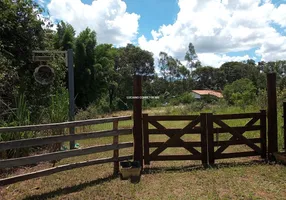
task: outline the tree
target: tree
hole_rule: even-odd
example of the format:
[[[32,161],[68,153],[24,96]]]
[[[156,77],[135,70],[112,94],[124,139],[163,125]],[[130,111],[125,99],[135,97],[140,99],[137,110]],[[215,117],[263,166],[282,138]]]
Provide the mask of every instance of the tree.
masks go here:
[[[115,48],[110,44],[100,44],[102,45],[98,45],[95,49],[95,55],[96,63],[100,65],[98,69],[102,69],[102,73],[97,78],[99,85],[101,85],[103,90],[108,91],[109,103],[110,110],[111,109],[115,109],[114,105],[113,105],[116,94],[116,92],[118,88],[119,74],[115,69],[115,60],[118,55],[118,50]]]
[[[9,88],[3,89],[4,93],[1,92],[0,97],[1,101],[8,105],[14,106],[16,101],[12,97],[17,96],[17,93],[23,93],[27,98],[28,104],[32,106],[35,102],[43,104],[48,103],[42,99],[40,99],[39,90],[41,94],[48,96],[47,94],[50,90],[50,88],[38,86],[35,82],[33,76],[34,69],[38,66],[32,60],[32,50],[45,49],[45,31],[42,27],[43,21],[38,17],[43,11],[33,0],[19,0],[17,1],[0,1],[0,56],[2,61],[1,68],[4,69],[0,73],[4,72],[4,77],[12,77],[5,79],[6,83],[2,85]],[[34,113],[35,112],[41,109],[33,109]],[[32,115],[34,117],[38,116]]]
[[[165,80],[167,80],[171,82],[180,79],[185,79],[189,77],[190,75],[189,70],[184,66],[181,63],[178,59],[176,59],[164,52],[160,52],[159,56],[160,56],[159,62],[159,66],[161,74],[162,74]]]
[[[195,88],[198,89],[207,89],[222,90],[225,84],[225,76],[224,72],[217,68],[213,68],[213,67],[208,66],[206,67],[197,68],[193,73],[193,78],[195,82]]]
[[[193,70],[194,67],[195,69],[201,66],[201,64],[196,53],[194,45],[191,43],[189,43],[188,49],[185,56],[185,60],[187,61],[187,67],[190,68],[191,74]]]
[[[251,80],[245,78],[234,81],[232,84],[230,84],[226,85],[223,91],[223,94],[225,99],[229,104],[234,105],[238,105],[243,106],[248,105],[252,103],[256,96],[256,89]]]
[[[102,67],[98,64],[95,63],[95,55],[96,37],[96,33],[87,28],[83,31],[82,31],[76,39],[75,60],[74,58],[75,68],[75,84],[76,104],[81,108],[85,108],[92,102],[98,100],[102,93],[101,88],[96,81],[97,77],[101,75]]]
[[[75,36],[75,31],[72,25],[66,23],[62,21],[57,25],[57,30],[56,34],[54,38],[54,47],[57,49],[65,50],[72,49],[74,48]]]
[[[117,93],[117,97],[120,103],[119,107],[123,109],[127,109],[131,107],[132,101],[126,99],[126,97],[132,95],[133,76],[137,74],[138,75],[142,75],[146,80],[151,79],[154,75],[155,71],[154,70],[154,59],[152,53],[128,43],[126,47],[122,47],[118,49],[118,54],[115,61],[115,69],[119,76],[118,82],[119,84]]]

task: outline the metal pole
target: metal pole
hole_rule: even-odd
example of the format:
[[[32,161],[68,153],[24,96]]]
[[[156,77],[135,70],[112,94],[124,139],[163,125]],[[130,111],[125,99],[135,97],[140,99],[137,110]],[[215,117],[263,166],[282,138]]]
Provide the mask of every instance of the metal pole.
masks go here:
[[[75,117],[75,111],[74,113],[75,108],[74,97],[74,76],[73,59],[73,51],[72,49],[68,49],[67,52],[68,74],[68,78],[69,100],[69,121],[74,121]],[[75,141],[70,141],[70,149],[74,149],[75,147]],[[75,128],[73,127],[72,126],[69,130],[70,134],[75,134]]]

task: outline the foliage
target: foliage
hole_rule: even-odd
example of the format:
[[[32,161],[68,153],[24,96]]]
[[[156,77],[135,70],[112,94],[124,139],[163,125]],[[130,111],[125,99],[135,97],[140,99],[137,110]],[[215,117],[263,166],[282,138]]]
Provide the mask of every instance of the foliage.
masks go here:
[[[189,104],[195,101],[195,99],[192,93],[188,92],[184,93],[182,95],[175,97],[172,98],[170,102],[171,102],[172,105],[187,104]]]
[[[28,94],[33,94],[34,84],[31,84],[31,81],[34,67],[31,61],[32,55],[32,51],[38,49],[42,49],[44,46],[45,31],[42,27],[44,21],[39,19],[39,15],[43,11],[36,3],[31,0],[21,0],[17,1],[0,1],[0,60],[1,78],[5,78],[5,82],[1,86],[1,93],[0,98],[3,104],[9,105],[13,107],[16,105],[14,99],[18,92]],[[29,99],[27,99],[28,103]]]
[[[6,123],[1,125],[2,126],[19,126],[30,125],[31,123],[30,112],[27,106],[27,103],[24,95],[22,94],[17,97],[16,102],[16,108],[9,108],[11,112],[10,113],[9,118]],[[4,133],[0,133],[0,141],[4,141],[17,140],[30,138],[35,137],[35,132],[30,131],[26,131],[24,132],[14,132],[16,133],[10,132]],[[2,158],[11,158],[16,157],[27,156],[31,150],[31,148],[20,148],[18,149],[9,149],[2,153]]]
[[[190,68],[192,74],[193,71],[193,68],[196,68],[194,69],[201,67],[201,64],[196,53],[194,45],[191,43],[189,43],[188,49],[187,53],[186,51],[185,59],[187,62],[187,67]]]
[[[231,84],[226,85],[223,91],[223,95],[227,102],[232,105],[236,105],[243,106],[248,105],[252,103],[256,96],[256,92],[255,94],[256,89],[252,82],[248,79],[244,78],[245,79],[240,79],[236,81],[235,81]]]
[[[69,112],[69,99],[68,92],[66,89],[62,88],[62,89],[56,92],[55,95],[52,95],[50,100],[50,104],[48,108],[47,109],[47,118],[49,123],[51,123],[64,122],[68,120]]]

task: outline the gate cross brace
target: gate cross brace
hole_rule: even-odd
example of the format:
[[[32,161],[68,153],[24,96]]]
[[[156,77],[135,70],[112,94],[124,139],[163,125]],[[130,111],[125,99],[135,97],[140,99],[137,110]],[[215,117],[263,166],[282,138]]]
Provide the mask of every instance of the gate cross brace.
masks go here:
[[[169,134],[165,134],[167,135],[171,138],[169,139],[163,144],[150,154],[150,157],[157,156],[166,149],[170,143],[177,140],[181,143],[183,143],[185,142],[181,139],[180,139],[185,133],[185,131],[191,128],[191,129],[197,125],[199,122],[200,124],[200,117],[197,118],[191,122],[185,127],[179,132],[181,133],[176,134],[172,134],[172,136]],[[189,151],[194,154],[199,154],[201,153],[194,148],[190,146],[184,146],[186,145],[182,146]],[[154,124],[154,122],[149,122],[157,128],[162,129],[167,129],[159,123],[158,122]],[[159,128],[158,126],[159,124]]]
[[[225,129],[230,133],[233,135],[229,140],[229,141],[233,141],[237,139],[240,139],[244,141],[247,146],[248,146],[258,153],[261,153],[261,149],[258,146],[251,142],[245,137],[242,135],[247,131],[239,132],[232,128],[222,121],[218,119],[214,118],[214,122],[218,125]],[[227,145],[223,145],[214,153],[216,154],[220,154],[230,145],[226,144]],[[245,126],[245,127],[253,125],[259,118],[254,118],[248,122]]]

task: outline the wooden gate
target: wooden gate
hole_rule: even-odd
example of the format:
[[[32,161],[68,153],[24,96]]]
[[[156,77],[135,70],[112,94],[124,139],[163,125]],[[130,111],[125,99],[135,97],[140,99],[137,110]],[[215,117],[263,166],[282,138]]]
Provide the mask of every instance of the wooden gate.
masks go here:
[[[144,152],[144,164],[149,165],[151,161],[183,160],[201,160],[203,165],[214,164],[215,159],[234,158],[239,157],[256,156],[258,155],[266,159],[266,111],[264,110],[259,113],[228,114],[226,115],[214,115],[211,113],[202,113],[199,115],[171,116],[148,116],[148,114],[143,115]],[[187,155],[159,155],[165,150],[170,147],[183,147],[190,153]],[[185,127],[180,129],[176,128],[167,128],[158,121],[189,121]],[[233,152],[224,152],[230,145],[245,145],[251,149],[251,151]],[[243,126],[231,126],[223,120],[245,120],[249,118],[250,120]],[[161,135],[168,135],[168,140],[164,142],[150,142],[150,135]],[[200,134],[200,141],[184,141],[181,137],[186,134]],[[249,131],[259,131],[259,136],[248,138],[244,134]],[[229,133],[231,137],[219,137],[223,133]],[[150,153],[150,148],[155,148],[155,150]],[[222,138],[225,139],[221,141],[217,138]],[[149,125],[156,127],[151,129]]]
[[[179,160],[202,160],[203,165],[207,165],[207,133],[203,127],[206,127],[206,119],[205,114],[197,115],[175,116],[148,116],[148,114],[144,114],[143,117],[144,146],[144,164],[149,165],[151,161],[156,161]],[[187,155],[159,155],[169,147],[182,147],[190,153]],[[188,123],[185,127],[180,129],[176,128],[167,128],[158,121],[188,121]],[[187,142],[180,138],[186,134],[198,134],[201,136],[200,139],[202,141],[191,141]],[[169,139],[165,142],[150,142],[150,135],[167,135]],[[156,148],[153,152],[149,153],[151,148]],[[154,126],[156,128],[149,128],[149,124]],[[200,147],[201,151],[197,150],[196,147]]]
[[[222,159],[229,158],[244,157],[260,155],[262,158],[266,158],[266,111],[264,110],[259,113],[230,114],[224,115],[217,115],[207,114],[208,126],[208,152],[209,164],[214,164],[215,159]],[[233,152],[222,153],[231,145],[245,145],[251,149],[251,151]],[[251,119],[243,126],[234,126],[232,127],[222,120],[236,120],[247,119],[247,118]],[[231,137],[222,141],[218,140],[220,133],[227,133],[231,134]],[[255,133],[252,133],[252,138],[247,138],[244,134],[248,131],[259,131],[259,137],[255,136]],[[255,125],[258,121],[260,124]],[[217,148],[215,151],[215,147]]]

